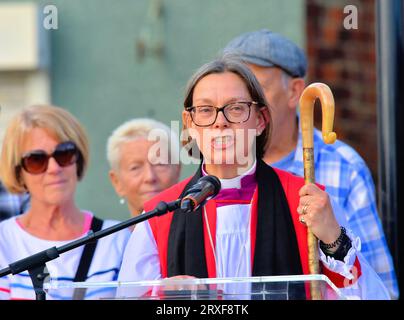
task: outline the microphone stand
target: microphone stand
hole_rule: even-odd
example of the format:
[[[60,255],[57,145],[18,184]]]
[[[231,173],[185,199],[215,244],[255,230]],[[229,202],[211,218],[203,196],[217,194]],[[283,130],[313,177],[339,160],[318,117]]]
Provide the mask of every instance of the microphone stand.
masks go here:
[[[155,209],[105,229],[94,233],[91,229],[87,235],[77,240],[71,242],[59,247],[53,247],[12,263],[7,267],[1,270],[0,271],[0,278],[9,274],[17,274],[27,270],[32,281],[36,296],[36,300],[46,300],[46,294],[43,288],[44,281],[49,274],[46,269],[46,263],[59,257],[59,255],[66,252],[109,235],[131,226],[149,219],[153,217],[163,215],[179,208],[181,203],[181,199],[176,200],[168,203],[164,202],[159,202]]]

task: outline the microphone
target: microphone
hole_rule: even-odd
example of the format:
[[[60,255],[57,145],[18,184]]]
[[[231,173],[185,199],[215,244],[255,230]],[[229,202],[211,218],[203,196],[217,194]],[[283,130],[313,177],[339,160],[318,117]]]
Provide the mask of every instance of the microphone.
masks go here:
[[[186,213],[192,212],[196,210],[201,206],[203,206],[207,199],[216,196],[219,192],[221,188],[220,180],[216,176],[208,175],[200,178],[195,185],[190,188],[182,199],[181,202],[181,209]]]

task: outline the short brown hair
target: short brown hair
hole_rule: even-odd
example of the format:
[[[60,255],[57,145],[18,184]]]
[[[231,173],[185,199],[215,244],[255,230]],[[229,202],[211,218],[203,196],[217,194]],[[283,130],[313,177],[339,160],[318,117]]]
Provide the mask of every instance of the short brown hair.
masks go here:
[[[187,84],[185,92],[184,107],[185,109],[192,106],[193,98],[193,93],[196,86],[201,79],[211,74],[218,74],[227,72],[231,72],[239,76],[245,84],[253,101],[258,102],[258,107],[267,107],[269,112],[268,104],[263,91],[258,81],[250,69],[236,55],[225,54],[219,58],[204,65],[197,70],[191,77]],[[263,157],[270,140],[272,125],[271,117],[269,117],[269,121],[261,135],[257,137],[256,146],[256,155],[259,159]],[[182,140],[182,146],[189,144],[190,140],[186,141]],[[185,124],[183,124],[183,130],[186,129]],[[191,156],[192,150],[188,150]],[[196,147],[194,144],[192,148]]]
[[[77,175],[80,180],[83,177],[89,160],[89,145],[87,135],[84,129],[75,117],[66,110],[59,107],[48,105],[36,105],[24,109],[20,112],[12,119],[7,128],[4,137],[1,156],[0,171],[2,181],[5,187],[12,193],[18,193],[27,191],[19,175],[19,166],[21,162],[22,154],[22,146],[27,134],[34,128],[40,128],[47,131],[62,142],[67,141],[71,141],[75,143],[79,151],[79,158],[77,164]]]

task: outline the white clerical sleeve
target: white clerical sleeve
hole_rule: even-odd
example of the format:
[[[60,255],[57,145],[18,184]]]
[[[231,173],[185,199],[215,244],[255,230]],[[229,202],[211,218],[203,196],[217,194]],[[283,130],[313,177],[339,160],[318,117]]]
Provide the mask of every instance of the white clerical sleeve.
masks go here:
[[[333,201],[331,201],[334,213],[340,225],[345,226],[348,235],[352,242],[352,246],[343,261],[337,260],[324,254],[321,249],[319,249],[320,259],[325,267],[331,271],[341,275],[347,279],[347,284],[344,288],[340,288],[341,291],[348,299],[390,300],[390,297],[387,289],[378,275],[370,266],[360,252],[361,248],[361,243],[360,238],[355,236],[349,228],[347,221],[341,207]],[[361,270],[361,275],[355,283],[349,285],[349,280],[353,280],[355,272],[354,264],[357,257],[359,261]],[[354,274],[350,273],[353,269]]]
[[[136,226],[132,233],[125,250],[121,267],[118,277],[118,281],[122,282],[133,281],[156,280],[161,278],[160,263],[157,246],[148,221],[144,221]],[[120,287],[117,291],[117,297],[127,297],[135,295],[135,291],[128,289],[130,288]],[[140,293],[136,291],[136,295],[140,295]]]

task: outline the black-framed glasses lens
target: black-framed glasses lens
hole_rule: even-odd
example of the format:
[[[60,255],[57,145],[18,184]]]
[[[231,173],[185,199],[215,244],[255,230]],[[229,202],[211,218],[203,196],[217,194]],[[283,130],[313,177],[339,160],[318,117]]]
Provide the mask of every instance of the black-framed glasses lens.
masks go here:
[[[227,120],[231,123],[240,123],[248,121],[250,114],[250,108],[252,104],[256,104],[253,102],[236,102],[225,105],[221,108],[217,108],[213,106],[195,106],[190,108],[191,116],[194,123],[199,126],[208,126],[212,125],[216,121],[218,113],[222,112]]]

